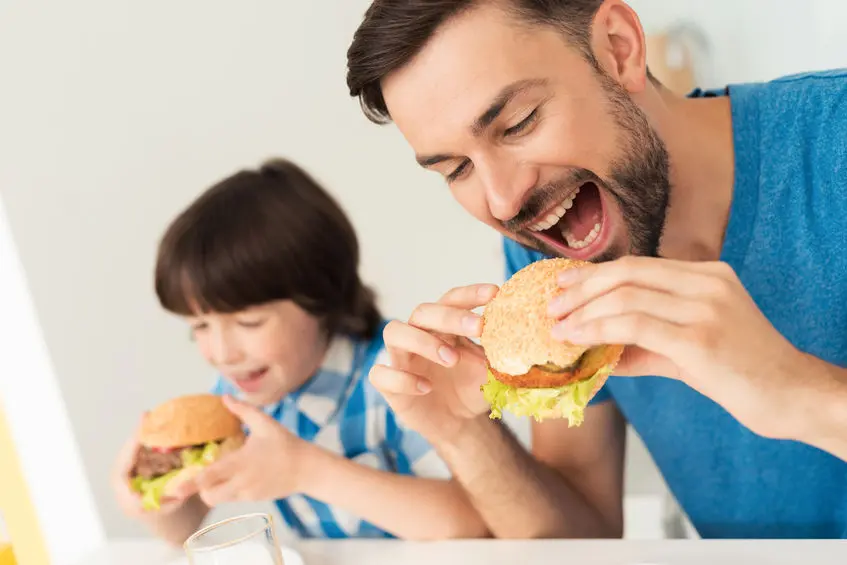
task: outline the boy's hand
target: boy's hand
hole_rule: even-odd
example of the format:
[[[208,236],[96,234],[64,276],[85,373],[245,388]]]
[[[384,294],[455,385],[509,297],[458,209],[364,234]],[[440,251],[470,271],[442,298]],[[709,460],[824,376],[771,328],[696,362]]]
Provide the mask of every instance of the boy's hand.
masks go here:
[[[303,457],[308,455],[311,445],[293,434],[276,421],[257,408],[229,397],[223,397],[224,403],[248,428],[251,433],[242,447],[225,455],[205,469],[189,484],[183,485],[181,493],[198,492],[203,501],[210,507],[226,502],[239,501],[265,501],[283,498],[299,490]]]
[[[142,505],[141,495],[131,488],[131,475],[140,445],[137,432],[126,442],[119,452],[111,478],[112,487],[118,504],[124,513],[133,518],[141,518],[154,514],[158,516],[170,514],[183,506],[188,496],[171,497],[162,499],[158,510],[145,510]]]

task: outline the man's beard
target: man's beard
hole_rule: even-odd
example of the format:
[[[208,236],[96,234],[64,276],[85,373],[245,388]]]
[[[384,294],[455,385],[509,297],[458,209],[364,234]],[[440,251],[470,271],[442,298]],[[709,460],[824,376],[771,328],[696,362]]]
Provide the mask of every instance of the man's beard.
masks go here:
[[[619,157],[611,163],[609,177],[603,178],[588,169],[573,169],[564,177],[535,190],[515,217],[503,224],[504,228],[516,234],[521,242],[525,241],[549,255],[561,254],[535,237],[531,231],[521,228],[562,199],[568,189],[590,181],[617,200],[629,235],[629,248],[612,247],[590,260],[596,263],[611,260],[626,254],[658,256],[665,225],[670,192],[669,167],[669,156],[663,141],[649,123],[646,116],[623,89],[608,75],[598,67],[598,76],[609,105],[609,109],[622,137]]]

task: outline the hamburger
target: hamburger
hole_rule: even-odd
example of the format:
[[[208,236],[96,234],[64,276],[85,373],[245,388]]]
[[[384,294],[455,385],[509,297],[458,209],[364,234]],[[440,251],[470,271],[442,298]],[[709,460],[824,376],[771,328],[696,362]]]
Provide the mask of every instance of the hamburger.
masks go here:
[[[209,394],[179,396],[158,406],[144,416],[139,433],[139,446],[130,475],[131,488],[141,495],[143,507],[148,510],[156,510],[160,508],[161,501],[173,495],[180,484],[196,476],[203,468],[244,443],[245,436],[241,421],[226,408],[220,397]]]
[[[569,427],[582,425],[586,405],[602,387],[617,364],[624,350],[624,345],[611,344],[589,347],[556,340],[551,336],[551,330],[558,320],[547,315],[549,301],[564,290],[557,285],[557,275],[564,270],[584,266],[588,262],[561,258],[540,260],[524,267],[503,284],[496,295],[485,307],[482,316],[483,328],[480,340],[486,359],[489,380],[481,387],[485,399],[491,406],[490,418],[498,419],[504,410],[519,416],[530,416],[537,420],[568,418]]]

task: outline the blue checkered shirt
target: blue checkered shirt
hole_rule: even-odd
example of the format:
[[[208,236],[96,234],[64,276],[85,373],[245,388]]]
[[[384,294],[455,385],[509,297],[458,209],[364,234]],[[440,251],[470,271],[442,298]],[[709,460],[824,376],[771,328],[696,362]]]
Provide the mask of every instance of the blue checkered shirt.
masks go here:
[[[320,368],[304,385],[275,404],[264,407],[264,411],[296,435],[355,462],[378,470],[429,478],[448,479],[451,472],[433,449],[419,434],[403,426],[380,394],[369,382],[368,375],[373,364],[390,364],[380,329],[372,341],[356,340],[343,336],[334,338]],[[274,501],[287,525],[295,536],[307,538],[389,538],[394,536],[345,510],[304,495],[296,494],[283,499]],[[228,394],[239,398],[239,391],[220,376],[212,390],[216,394]]]

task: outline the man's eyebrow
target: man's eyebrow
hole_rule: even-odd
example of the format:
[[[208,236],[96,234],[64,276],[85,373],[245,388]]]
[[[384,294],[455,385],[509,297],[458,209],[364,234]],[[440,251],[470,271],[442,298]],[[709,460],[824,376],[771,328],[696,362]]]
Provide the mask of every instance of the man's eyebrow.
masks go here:
[[[437,154],[439,155],[421,156],[416,156],[416,160],[421,167],[427,168],[442,162],[455,158],[456,157],[446,154]]]
[[[474,136],[480,136],[502,112],[507,105],[517,96],[527,90],[541,86],[545,86],[548,82],[544,79],[524,79],[505,86],[494,98],[486,110],[475,119],[470,128]],[[427,168],[444,161],[456,158],[456,156],[447,154],[436,154],[434,155],[417,155],[416,160],[420,166]]]

